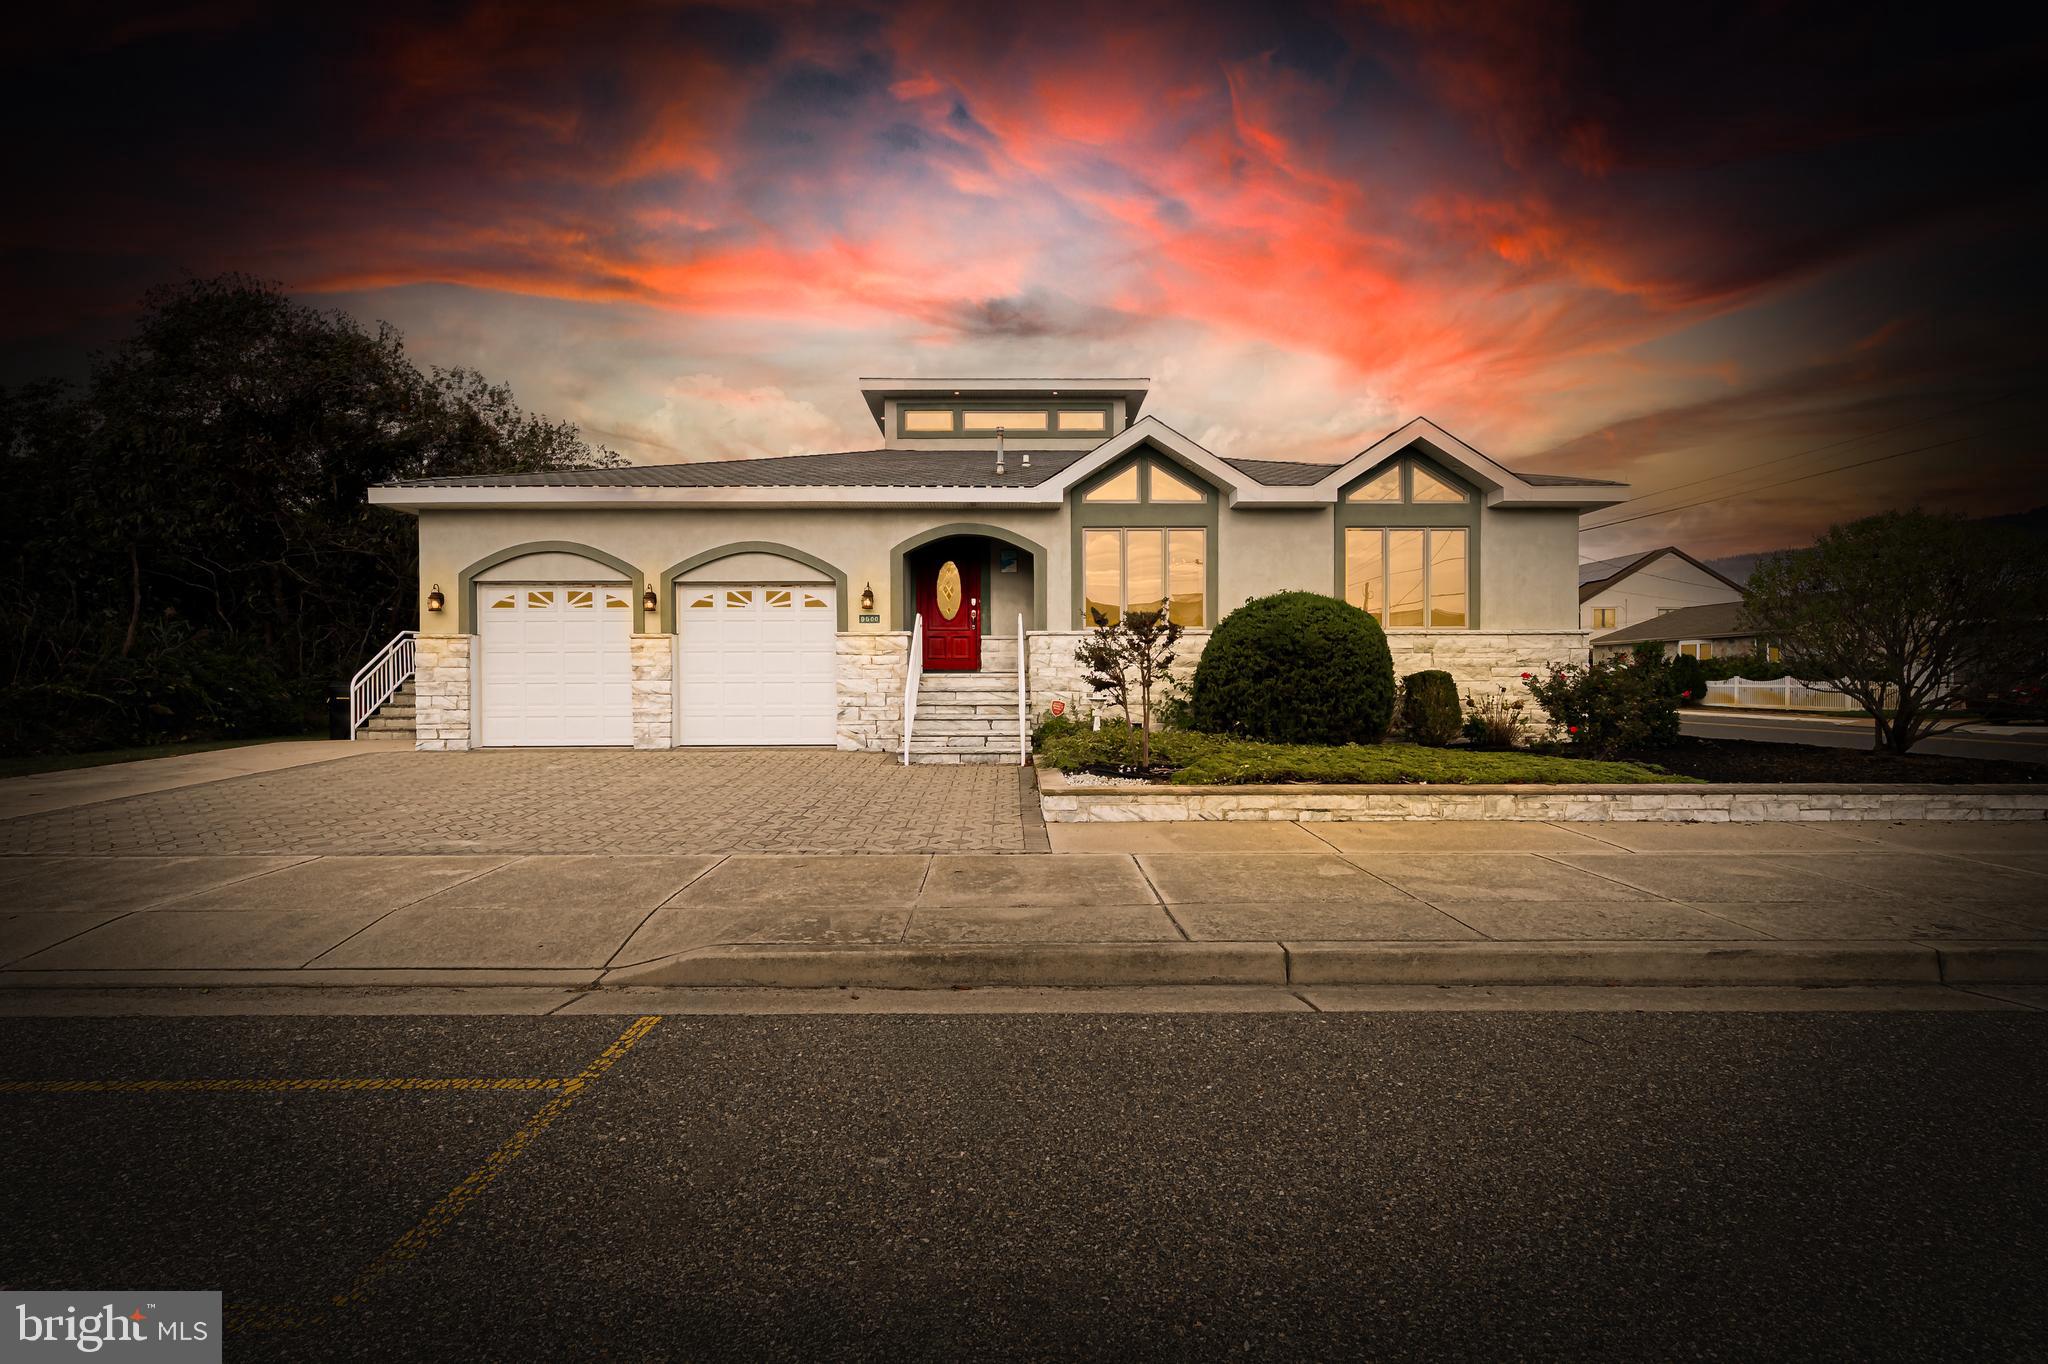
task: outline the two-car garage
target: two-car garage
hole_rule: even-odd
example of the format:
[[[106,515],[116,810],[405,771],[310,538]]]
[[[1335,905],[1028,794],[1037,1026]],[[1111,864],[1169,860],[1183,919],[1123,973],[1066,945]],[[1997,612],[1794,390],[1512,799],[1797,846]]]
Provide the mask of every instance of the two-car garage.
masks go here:
[[[833,745],[837,731],[836,652],[838,605],[836,583],[814,568],[775,556],[748,552],[713,561],[663,584],[673,596],[674,735],[679,746]],[[579,555],[537,554],[509,561],[475,583],[478,644],[479,738],[485,747],[632,745],[634,585],[623,576]],[[645,629],[658,628],[650,611]]]

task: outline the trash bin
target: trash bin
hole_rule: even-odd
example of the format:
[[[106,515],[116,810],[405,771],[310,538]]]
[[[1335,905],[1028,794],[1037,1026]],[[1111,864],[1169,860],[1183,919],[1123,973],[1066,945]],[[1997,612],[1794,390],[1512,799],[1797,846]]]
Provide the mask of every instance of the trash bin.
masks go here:
[[[331,695],[328,700],[328,721],[330,740],[352,740],[351,711],[350,695],[345,694]]]

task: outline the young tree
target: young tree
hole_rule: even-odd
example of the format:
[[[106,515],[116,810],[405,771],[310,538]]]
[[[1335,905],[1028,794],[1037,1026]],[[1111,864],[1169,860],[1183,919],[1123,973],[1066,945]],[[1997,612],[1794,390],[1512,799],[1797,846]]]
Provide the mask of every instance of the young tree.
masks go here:
[[[1168,683],[1175,649],[1185,629],[1160,611],[1127,611],[1118,624],[1110,624],[1097,617],[1095,627],[1076,649],[1076,661],[1082,664],[1088,685],[1096,696],[1121,709],[1127,724],[1132,724],[1131,704],[1134,691],[1140,711],[1135,723],[1140,743],[1140,768],[1150,768],[1149,745],[1154,689]]]
[[[1745,613],[1760,635],[1779,644],[1788,674],[1856,699],[1874,716],[1874,748],[1903,754],[1919,741],[1961,724],[1951,714],[1967,691],[2038,679],[2048,668],[2048,576],[2039,545],[1991,525],[1917,511],[1882,514],[1830,528],[1811,548],[1770,555],[1752,572],[1745,595]]]

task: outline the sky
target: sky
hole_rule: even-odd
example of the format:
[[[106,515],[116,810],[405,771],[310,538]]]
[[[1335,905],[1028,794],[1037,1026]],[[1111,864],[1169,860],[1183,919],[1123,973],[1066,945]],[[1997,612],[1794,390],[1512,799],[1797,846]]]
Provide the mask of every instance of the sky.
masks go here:
[[[1908,5],[1577,6],[1565,3],[971,5],[948,3],[297,6],[206,1],[141,10],[77,3],[15,25],[0,41],[13,202],[0,227],[0,383],[73,372],[125,330],[148,286],[235,269],[274,279],[307,301],[398,325],[421,363],[473,366],[637,463],[875,447],[856,381],[865,374],[1142,374],[1154,381],[1147,411],[1222,455],[1337,462],[1419,414],[1514,468],[1629,480],[1638,499],[1586,517],[1583,558],[1677,542],[1702,557],[1804,542],[1828,524],[1892,506],[1991,514],[2045,503],[2041,140],[2048,55],[2040,34]]]

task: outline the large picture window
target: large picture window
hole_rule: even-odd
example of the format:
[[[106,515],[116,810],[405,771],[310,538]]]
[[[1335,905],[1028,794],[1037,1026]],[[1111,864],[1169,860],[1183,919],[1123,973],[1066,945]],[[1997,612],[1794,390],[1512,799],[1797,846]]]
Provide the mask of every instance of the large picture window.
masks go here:
[[[1093,528],[1083,530],[1084,626],[1118,623],[1126,611],[1166,611],[1169,620],[1187,627],[1206,625],[1207,531],[1199,528]]]
[[[1465,528],[1350,528],[1344,531],[1345,600],[1373,614],[1387,628],[1465,628],[1469,619],[1470,568],[1469,533]]]

